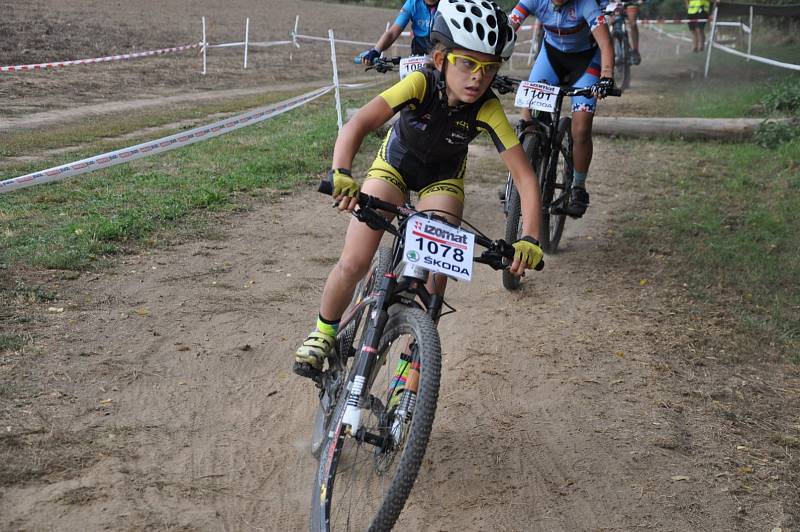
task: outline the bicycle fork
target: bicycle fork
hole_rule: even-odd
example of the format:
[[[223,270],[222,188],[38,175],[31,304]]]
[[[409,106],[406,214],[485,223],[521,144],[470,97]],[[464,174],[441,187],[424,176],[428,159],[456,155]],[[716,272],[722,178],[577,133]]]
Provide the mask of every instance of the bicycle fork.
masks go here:
[[[367,380],[372,373],[377,362],[379,343],[388,319],[388,306],[385,301],[397,282],[395,274],[389,273],[381,280],[377,293],[376,301],[370,316],[368,316],[369,323],[361,349],[357,358],[353,379],[347,384],[349,392],[344,414],[341,423],[350,427],[346,430],[350,436],[355,436],[360,429],[361,411],[368,398],[365,395],[365,388],[368,392]]]

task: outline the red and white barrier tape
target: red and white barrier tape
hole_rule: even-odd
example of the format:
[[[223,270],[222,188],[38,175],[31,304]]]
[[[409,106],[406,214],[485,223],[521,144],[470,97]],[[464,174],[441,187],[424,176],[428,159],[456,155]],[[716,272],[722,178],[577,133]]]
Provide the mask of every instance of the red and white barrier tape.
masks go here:
[[[713,47],[724,51],[728,53],[749,59],[755,61],[783,68],[800,71],[800,65],[796,64],[786,63],[738,51],[723,45],[715,42],[713,43]]]
[[[184,132],[114,151],[11,179],[0,181],[0,193],[9,192],[13,190],[49,182],[62,180],[66,178],[124,163],[140,158],[168,151],[227,133],[277,116],[322,96],[333,89],[333,85],[320,88],[310,92],[273,105],[258,108],[236,116]]]
[[[646,24],[679,24],[693,22],[709,22],[710,19],[706,18],[704,19],[642,19],[638,20],[639,23]]]
[[[0,72],[31,71],[77,65],[88,64],[126,60],[178,52],[194,48],[202,47],[202,42],[193,44],[150,51],[116,55],[85,59],[34,64],[6,66],[0,67]]]

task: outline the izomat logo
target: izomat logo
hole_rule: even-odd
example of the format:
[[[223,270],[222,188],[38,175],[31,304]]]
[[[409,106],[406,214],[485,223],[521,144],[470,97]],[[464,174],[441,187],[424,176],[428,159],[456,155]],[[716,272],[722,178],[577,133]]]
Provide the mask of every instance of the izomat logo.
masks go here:
[[[413,233],[418,236],[441,243],[448,244],[452,244],[457,248],[466,249],[467,237],[465,234],[459,234],[453,231],[431,224],[420,221],[415,221],[415,225]]]

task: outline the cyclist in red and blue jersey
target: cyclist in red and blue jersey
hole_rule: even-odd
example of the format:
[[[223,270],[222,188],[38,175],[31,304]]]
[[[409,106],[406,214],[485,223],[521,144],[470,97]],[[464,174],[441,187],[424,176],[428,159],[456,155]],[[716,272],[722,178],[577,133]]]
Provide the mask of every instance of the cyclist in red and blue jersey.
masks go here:
[[[399,14],[394,22],[378,40],[375,47],[361,54],[363,64],[369,65],[394,43],[407,25],[411,21],[413,36],[411,47],[411,55],[427,55],[431,48],[430,33],[435,13],[436,13],[439,0],[406,0]]]
[[[544,45],[538,55],[528,80],[556,85],[566,84],[578,88],[592,87],[595,97],[572,97],[572,123],[574,176],[569,205],[563,210],[572,217],[582,217],[589,204],[589,197],[585,185],[593,149],[591,132],[597,97],[603,98],[614,86],[613,76],[614,54],[613,47],[605,18],[596,0],[521,0],[514,9],[509,17],[512,27],[517,29],[528,15],[534,15],[541,21],[545,31]],[[530,113],[524,113],[524,119],[530,119]]]

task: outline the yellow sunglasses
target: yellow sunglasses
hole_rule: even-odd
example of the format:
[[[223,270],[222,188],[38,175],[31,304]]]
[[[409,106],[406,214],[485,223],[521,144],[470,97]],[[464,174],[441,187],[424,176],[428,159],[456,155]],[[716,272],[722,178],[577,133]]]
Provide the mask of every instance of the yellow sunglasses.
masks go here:
[[[449,62],[464,72],[477,73],[480,69],[487,75],[492,75],[498,72],[502,64],[501,62],[495,61],[484,62],[467,56],[452,53],[448,53],[446,56]]]

